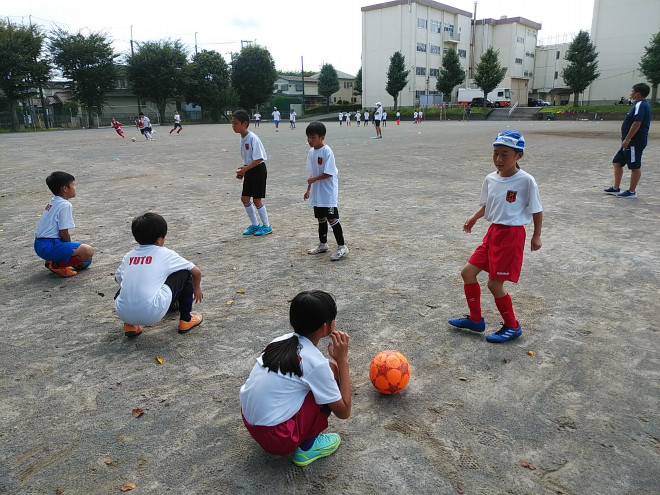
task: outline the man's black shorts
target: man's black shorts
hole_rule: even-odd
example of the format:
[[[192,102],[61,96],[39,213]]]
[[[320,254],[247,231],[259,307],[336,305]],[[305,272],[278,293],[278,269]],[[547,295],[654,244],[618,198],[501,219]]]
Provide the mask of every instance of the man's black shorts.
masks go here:
[[[314,217],[318,219],[323,218],[339,219],[339,213],[337,207],[318,207],[314,206]]]
[[[630,145],[628,149],[620,148],[619,150],[613,159],[613,163],[620,164],[623,168],[626,164],[630,170],[639,169],[641,168],[641,164],[642,152],[644,148],[638,146]]]
[[[243,179],[243,183],[242,196],[243,196],[261,199],[266,197],[266,192],[267,170],[265,161],[260,163],[260,164],[246,172]]]

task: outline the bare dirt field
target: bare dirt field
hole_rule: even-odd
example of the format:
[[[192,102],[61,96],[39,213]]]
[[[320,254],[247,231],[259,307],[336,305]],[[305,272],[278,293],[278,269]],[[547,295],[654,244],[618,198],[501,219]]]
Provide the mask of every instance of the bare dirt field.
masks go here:
[[[122,140],[111,129],[1,134],[0,299],[6,303],[0,350],[0,494],[112,494],[131,481],[136,494],[590,494],[660,494],[660,304],[660,125],[653,123],[637,200],[618,199],[601,192],[612,183],[611,159],[618,144],[619,122],[465,122],[389,123],[377,141],[373,127],[341,126],[332,120],[326,140],[336,154],[340,184],[339,208],[350,255],[337,262],[305,254],[318,240],[312,210],[304,203],[306,142],[303,121],[294,131],[265,124],[257,129],[269,156],[267,205],[274,233],[261,238],[240,235],[248,223],[233,170],[240,164],[238,138],[228,125],[185,126],[181,135],[168,135],[169,127],[158,128],[154,142]],[[330,430],[343,436],[339,451],[304,468],[262,452],[241,423],[238,391],[264,344],[288,330],[288,302],[299,290],[320,288],[336,295],[339,311],[336,327],[349,333],[353,410],[349,420],[330,419]],[[495,134],[508,126],[522,131],[528,143],[522,166],[537,179],[544,207],[543,248],[532,254],[527,247],[520,284],[507,284],[524,336],[507,344],[488,344],[484,336],[450,328],[446,319],[466,313],[460,270],[489,226],[481,219],[471,234],[462,233],[462,222],[477,209],[482,179],[493,170],[490,147]],[[128,340],[113,309],[114,273],[123,255],[136,245],[129,230],[132,217],[146,211],[160,212],[170,224],[166,245],[197,264],[203,272],[204,301],[194,308],[205,316],[204,324],[184,336],[177,333],[175,314]],[[33,231],[50,195],[44,179],[53,170],[66,170],[76,177],[73,239],[96,247],[93,266],[71,279],[62,279],[49,272],[33,251]],[[411,362],[412,378],[404,392],[393,396],[379,395],[368,379],[368,364],[378,350],[399,349]],[[482,302],[488,332],[499,329],[500,317],[482,276]],[[134,407],[145,410],[139,419],[132,416]]]

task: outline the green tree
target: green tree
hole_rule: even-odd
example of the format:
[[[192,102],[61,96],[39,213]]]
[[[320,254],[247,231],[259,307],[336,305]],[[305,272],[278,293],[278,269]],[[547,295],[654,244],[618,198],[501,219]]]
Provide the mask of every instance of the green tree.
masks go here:
[[[408,83],[407,77],[411,71],[405,69],[405,58],[400,51],[396,51],[390,58],[390,64],[387,71],[387,76],[386,91],[394,98],[394,110],[396,113],[397,107],[398,95]]]
[[[330,96],[335,92],[339,91],[340,87],[339,81],[337,73],[332,64],[325,63],[321,68],[318,78],[318,93],[327,98],[327,107],[329,112]]]
[[[165,112],[168,102],[172,101],[181,96],[182,88],[183,70],[187,63],[187,53],[179,40],[173,41],[151,41],[138,44],[138,49],[133,55],[128,56],[126,72],[127,79],[135,94],[138,98],[152,101],[159,111],[161,126],[165,119]]]
[[[277,77],[274,61],[269,51],[264,47],[254,44],[243,48],[233,61],[231,75],[231,83],[239,98],[239,105],[244,109],[249,110],[268,101],[272,97],[273,87]]]
[[[238,102],[232,101],[230,95],[235,95],[234,91],[230,91],[230,77],[229,68],[223,57],[218,52],[203,50],[194,56],[192,61],[183,69],[183,89],[185,100],[199,106],[204,110],[209,111],[214,122],[218,121],[223,109]]]
[[[574,95],[574,99],[573,106],[578,107],[578,96],[595,80],[601,75],[597,70],[598,66],[598,54],[590,40],[589,33],[581,30],[569,46],[564,57],[569,63],[561,72],[561,76],[566,84],[572,91]]]
[[[356,95],[362,95],[362,69],[361,66],[354,80],[353,89],[353,94]]]
[[[75,99],[88,111],[88,128],[93,126],[92,112],[95,108],[99,114],[105,102],[107,94],[114,89],[116,70],[114,61],[117,56],[114,52],[110,42],[104,34],[91,32],[87,37],[81,33],[71,34],[62,29],[58,29],[51,32],[49,46],[53,63],[69,81],[68,85]]]
[[[40,58],[45,37],[38,28],[32,26],[28,27],[15,25],[8,21],[0,20],[0,89],[8,99],[11,118],[11,131],[19,131],[19,125],[17,111],[18,102],[35,93],[35,86],[46,81],[50,72],[50,67],[47,61]]]
[[[645,52],[640,61],[639,67],[640,71],[651,85],[652,90],[650,102],[655,103],[657,100],[657,93],[658,85],[660,82],[660,31],[650,39],[650,45],[645,47]]]
[[[436,84],[436,90],[442,93],[444,101],[450,100],[454,88],[465,80],[466,74],[461,65],[457,52],[451,47],[443,57],[442,61],[442,65],[440,69]]]
[[[500,65],[498,55],[500,53],[490,46],[481,57],[475,71],[474,81],[484,93],[483,100],[483,110],[486,110],[487,95],[497,87],[504,78],[504,73]]]

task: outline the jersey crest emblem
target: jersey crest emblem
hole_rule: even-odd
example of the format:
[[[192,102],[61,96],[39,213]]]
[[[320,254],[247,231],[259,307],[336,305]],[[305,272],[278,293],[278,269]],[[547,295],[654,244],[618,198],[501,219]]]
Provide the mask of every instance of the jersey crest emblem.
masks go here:
[[[509,190],[506,195],[506,201],[510,203],[512,203],[516,201],[517,191],[513,191]]]
[[[317,156],[317,162],[320,167],[323,163],[323,159],[320,155],[318,158]]]

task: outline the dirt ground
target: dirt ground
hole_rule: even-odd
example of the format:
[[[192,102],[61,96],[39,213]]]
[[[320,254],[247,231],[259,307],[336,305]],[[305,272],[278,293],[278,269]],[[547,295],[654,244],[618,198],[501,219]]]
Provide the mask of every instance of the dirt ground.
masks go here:
[[[2,134],[0,299],[6,302],[0,352],[0,494],[111,494],[130,481],[137,486],[131,493],[224,494],[658,494],[660,490],[660,340],[657,326],[660,290],[660,125],[653,125],[636,200],[623,200],[602,193],[612,182],[611,159],[617,148],[619,122],[428,122],[421,125],[389,123],[377,141],[373,127],[341,126],[329,121],[326,141],[336,153],[340,183],[339,209],[350,254],[338,262],[305,254],[318,241],[312,210],[304,203],[306,142],[303,122],[292,132],[285,123],[277,134],[270,123],[255,129],[267,149],[269,178],[266,202],[274,233],[261,238],[240,235],[248,223],[233,170],[240,164],[238,138],[228,125],[185,126],[181,135],[168,135],[169,127],[158,128],[154,142],[120,140],[112,129]],[[288,331],[288,301],[299,291],[315,287],[332,292],[338,304],[337,328],[349,332],[353,406],[349,420],[330,419],[330,429],[343,437],[337,453],[303,468],[263,452],[246,432],[240,417],[238,393],[259,351],[272,338]],[[544,207],[543,248],[532,254],[527,247],[520,283],[508,285],[524,336],[507,344],[487,344],[484,336],[451,328],[446,319],[466,313],[460,270],[489,226],[481,219],[471,234],[462,233],[462,222],[477,209],[482,179],[493,170],[490,146],[495,135],[507,126],[523,131],[528,145],[521,165],[538,180]],[[128,340],[113,309],[114,272],[124,254],[136,246],[129,229],[133,216],[146,211],[160,212],[170,224],[166,244],[197,264],[203,272],[204,301],[194,308],[205,316],[204,324],[185,336],[177,334],[175,314]],[[46,270],[33,250],[33,231],[50,194],[43,179],[53,170],[66,170],[76,177],[73,239],[95,246],[94,264],[74,278],[62,279]],[[412,372],[410,384],[399,395],[381,396],[368,381],[368,364],[377,351],[394,348],[408,357]],[[482,275],[482,301],[488,332],[499,328],[500,318]],[[132,416],[134,407],[145,410],[139,419]]]

